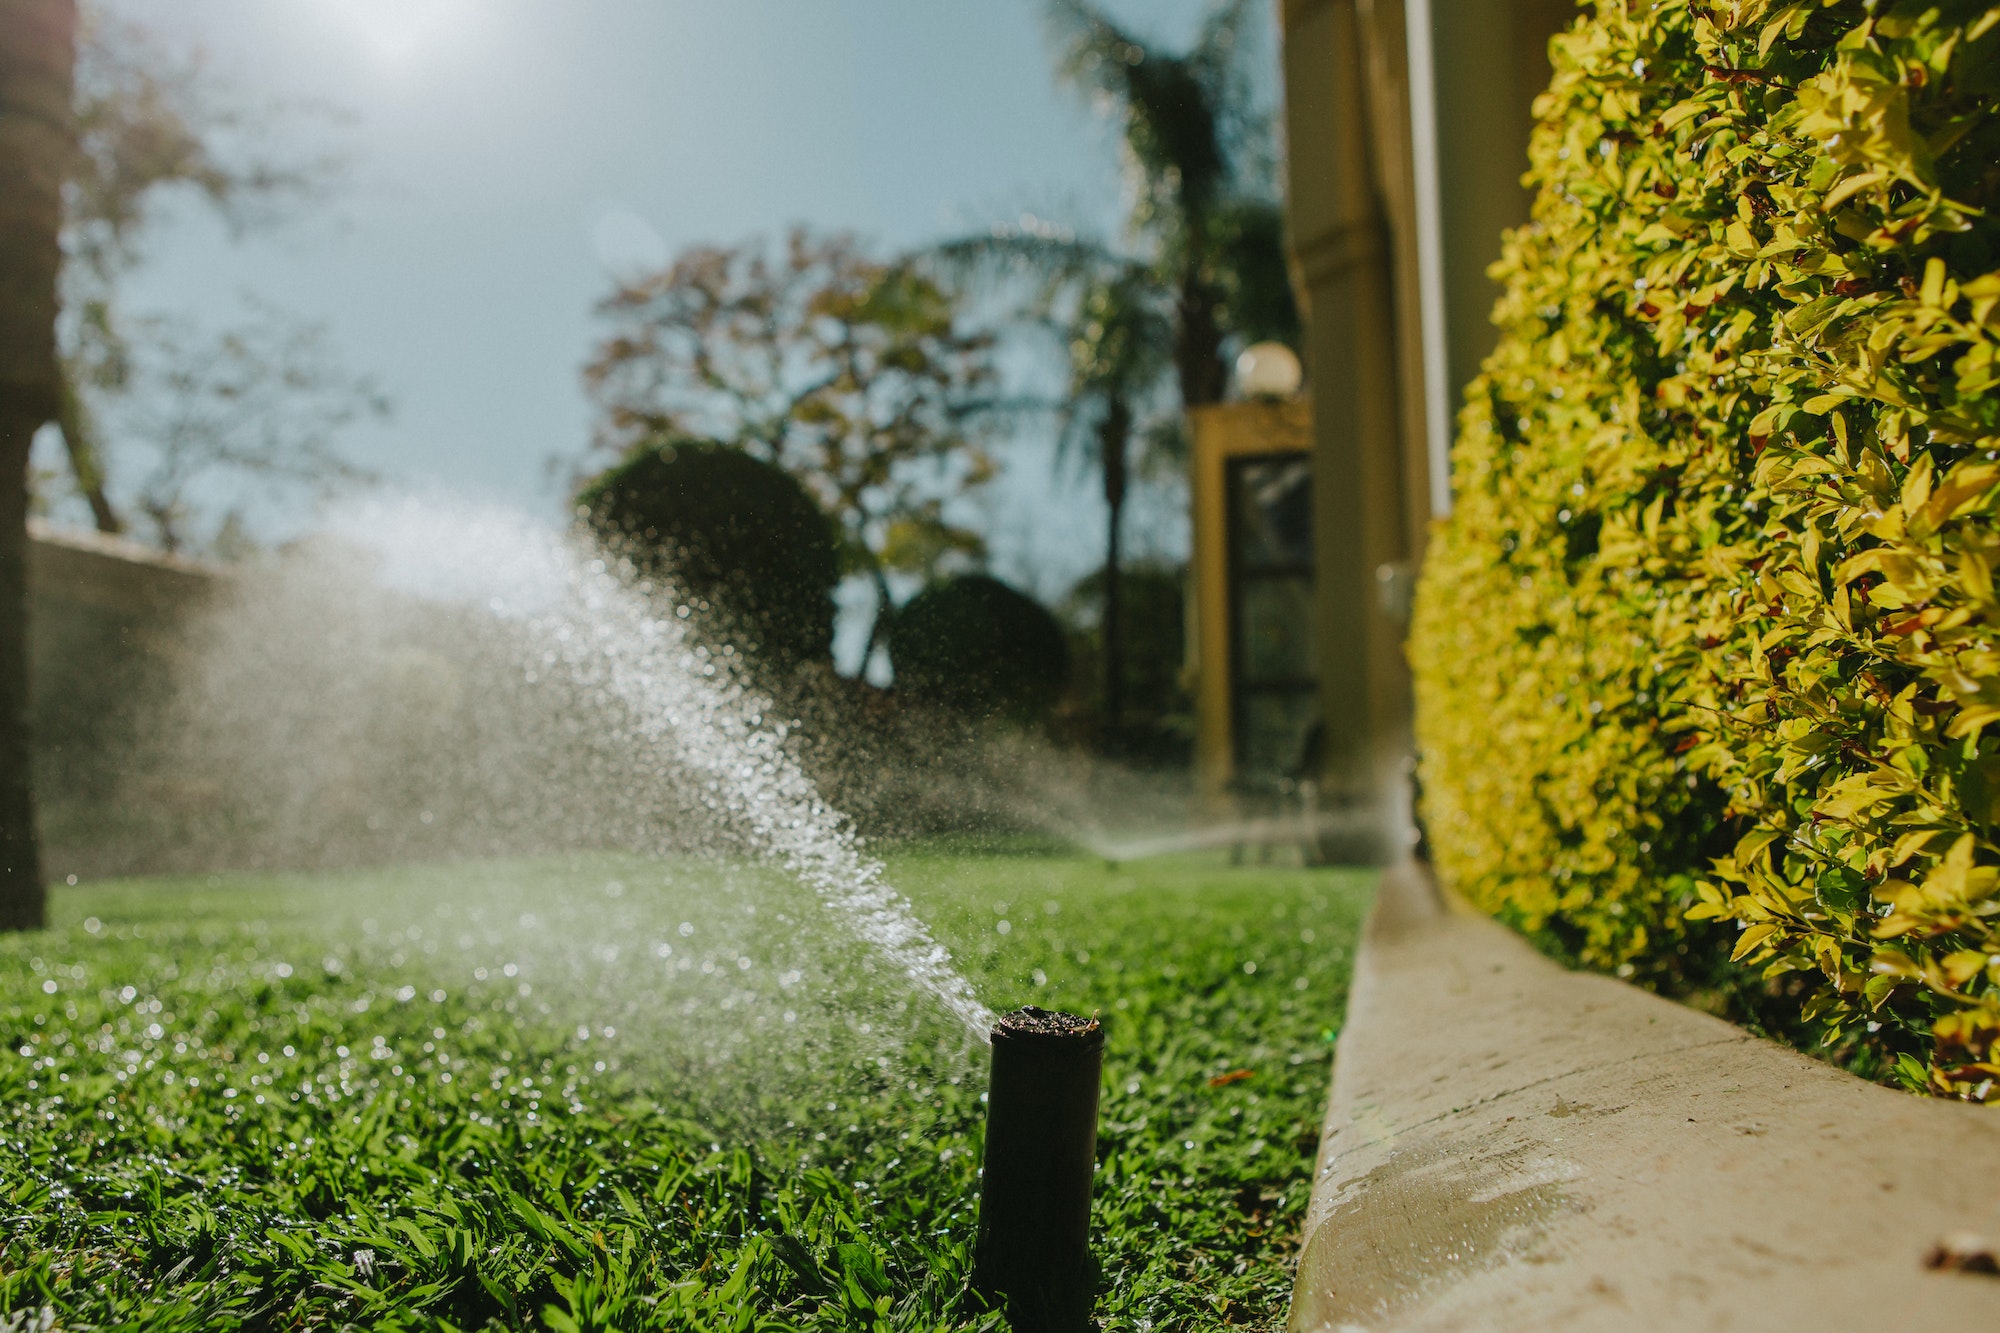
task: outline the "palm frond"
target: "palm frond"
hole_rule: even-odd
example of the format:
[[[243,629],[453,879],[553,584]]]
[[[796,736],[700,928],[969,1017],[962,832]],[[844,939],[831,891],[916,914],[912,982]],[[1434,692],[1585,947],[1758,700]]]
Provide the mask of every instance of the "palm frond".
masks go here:
[[[1087,0],[1050,0],[1047,9],[1047,23],[1058,54],[1058,68],[1063,78],[1083,89],[1098,91],[1123,98],[1123,71],[1130,65],[1139,63],[1147,53],[1143,45]]]
[[[1186,59],[1204,83],[1219,99],[1234,87],[1234,80],[1240,77],[1242,50],[1249,22],[1258,8],[1249,0],[1216,0],[1205,15]]]
[[[1225,326],[1244,343],[1274,340],[1297,346],[1300,334],[1299,314],[1292,289],[1285,242],[1285,224],[1282,206],[1273,199],[1237,196],[1218,209],[1212,224],[1214,244],[1211,252],[1221,296]]]
[[[1205,19],[1194,48],[1179,56],[1150,48],[1084,0],[1050,0],[1048,15],[1063,77],[1079,88],[1111,99],[1123,118],[1125,143],[1150,192],[1171,206],[1169,212],[1201,211],[1227,188],[1232,174],[1230,146],[1240,125],[1247,122],[1247,91],[1235,53],[1252,8],[1247,0],[1219,0]]]
[[[1071,234],[1031,231],[1000,225],[987,232],[950,239],[925,250],[918,259],[943,279],[976,285],[1027,278],[1041,286],[1062,285],[1086,279],[1127,261],[1100,242]]]
[[[1269,124],[1268,110],[1255,105],[1252,85],[1246,74],[1245,51],[1250,25],[1262,8],[1248,0],[1214,0],[1185,59],[1197,83],[1203,88],[1215,123],[1215,132],[1232,176],[1242,176],[1245,152]]]

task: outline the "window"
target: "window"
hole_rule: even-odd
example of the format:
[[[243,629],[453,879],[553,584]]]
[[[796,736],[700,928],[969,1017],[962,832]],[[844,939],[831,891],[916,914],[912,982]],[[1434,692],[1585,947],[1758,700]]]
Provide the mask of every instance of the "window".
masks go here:
[[[1313,575],[1310,459],[1297,453],[1237,457],[1226,462],[1232,705],[1237,779],[1254,785],[1300,774],[1312,731],[1319,720]]]

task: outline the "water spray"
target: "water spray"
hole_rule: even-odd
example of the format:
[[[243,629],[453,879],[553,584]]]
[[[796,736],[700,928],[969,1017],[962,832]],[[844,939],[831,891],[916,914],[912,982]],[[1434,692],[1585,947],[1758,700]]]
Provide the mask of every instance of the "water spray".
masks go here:
[[[974,1286],[989,1297],[1004,1302],[1015,1333],[1079,1333],[1090,1328],[1096,1275],[1089,1249],[1089,1218],[1104,1029],[1093,1019],[1026,1007],[1001,1017],[991,1029],[992,1058]]]

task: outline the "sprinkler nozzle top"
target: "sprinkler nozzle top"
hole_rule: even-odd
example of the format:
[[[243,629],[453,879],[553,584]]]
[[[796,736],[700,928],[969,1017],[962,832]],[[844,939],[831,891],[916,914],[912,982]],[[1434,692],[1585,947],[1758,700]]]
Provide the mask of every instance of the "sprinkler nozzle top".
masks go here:
[[[1035,1006],[1027,1006],[999,1017],[990,1036],[995,1043],[1005,1041],[1022,1043],[1087,1047],[1103,1043],[1103,1029],[1096,1016],[1086,1017],[1041,1009]]]

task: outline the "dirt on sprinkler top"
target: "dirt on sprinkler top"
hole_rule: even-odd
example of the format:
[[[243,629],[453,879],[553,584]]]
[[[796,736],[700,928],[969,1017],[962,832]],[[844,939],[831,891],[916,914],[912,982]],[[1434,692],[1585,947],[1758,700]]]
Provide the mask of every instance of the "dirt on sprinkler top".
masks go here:
[[[1102,1030],[1096,1017],[1086,1017],[1045,1010],[1031,1005],[1000,1017],[993,1030],[993,1038],[1015,1038],[1072,1040],[1087,1039]]]

